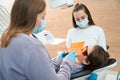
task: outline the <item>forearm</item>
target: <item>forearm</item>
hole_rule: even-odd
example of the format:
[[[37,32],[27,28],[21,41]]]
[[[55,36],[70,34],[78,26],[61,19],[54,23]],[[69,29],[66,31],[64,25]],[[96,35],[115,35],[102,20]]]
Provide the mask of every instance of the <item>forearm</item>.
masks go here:
[[[60,68],[57,74],[59,75],[57,76],[59,79],[60,80],[70,80],[72,70],[74,66],[74,62],[70,59],[67,59],[65,60],[61,63]]]
[[[72,69],[74,65],[74,62],[72,60],[68,59],[63,60],[63,61],[60,66],[60,70],[59,68],[58,72],[55,72],[55,70],[52,65],[50,60],[46,57],[44,56],[43,58],[43,56],[40,58],[37,56],[34,57],[34,56],[32,56],[33,58],[29,61],[29,64],[27,68],[26,69],[26,73],[28,78],[35,80],[70,80],[71,74]]]
[[[58,71],[63,60],[64,59],[62,59],[57,56],[58,57],[52,58],[52,62],[54,67],[57,73]]]
[[[74,57],[75,59],[75,54],[73,53],[68,56],[68,54],[63,60],[62,62],[60,59],[60,62],[58,57],[57,59],[57,57],[52,60],[54,61],[51,61],[50,57],[49,57],[47,52],[44,48],[35,46],[34,46],[29,49],[27,49],[28,53],[32,55],[26,56],[28,57],[26,61],[25,59],[25,66],[24,70],[26,77],[27,78],[31,80],[70,80],[71,74],[71,72],[74,66],[75,62],[73,58]],[[56,71],[55,73],[55,67],[54,69],[53,64],[58,66],[59,64],[60,68],[57,73]],[[61,66],[60,64],[61,62]],[[51,63],[52,62],[54,63]]]

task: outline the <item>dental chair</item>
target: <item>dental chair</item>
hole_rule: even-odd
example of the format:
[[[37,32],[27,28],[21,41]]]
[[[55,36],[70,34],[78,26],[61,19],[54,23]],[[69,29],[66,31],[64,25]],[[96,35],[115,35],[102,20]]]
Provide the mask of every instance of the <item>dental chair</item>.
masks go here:
[[[91,73],[95,73],[98,74],[97,80],[104,80],[107,73],[107,69],[109,69],[117,65],[117,62],[115,58],[109,58],[108,62],[103,66],[99,68],[93,69],[91,69],[87,67],[85,67],[83,71],[78,72],[71,75],[71,80],[88,80],[88,76],[89,77]],[[109,48],[108,44],[107,47],[106,45],[107,49]]]

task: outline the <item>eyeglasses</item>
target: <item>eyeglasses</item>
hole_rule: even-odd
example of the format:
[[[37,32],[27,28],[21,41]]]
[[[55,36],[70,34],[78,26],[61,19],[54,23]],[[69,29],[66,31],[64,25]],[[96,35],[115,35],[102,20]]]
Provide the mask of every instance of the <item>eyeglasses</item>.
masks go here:
[[[86,47],[82,49],[82,55],[87,56],[88,56],[88,46],[86,46]]]

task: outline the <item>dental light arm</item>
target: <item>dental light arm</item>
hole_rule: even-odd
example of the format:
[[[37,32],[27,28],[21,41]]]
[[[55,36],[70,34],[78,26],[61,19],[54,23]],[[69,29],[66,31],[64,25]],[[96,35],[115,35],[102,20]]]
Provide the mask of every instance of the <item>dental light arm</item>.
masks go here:
[[[73,6],[74,2],[74,0],[49,0],[50,6],[53,8],[63,7],[63,5],[65,9],[66,8]]]

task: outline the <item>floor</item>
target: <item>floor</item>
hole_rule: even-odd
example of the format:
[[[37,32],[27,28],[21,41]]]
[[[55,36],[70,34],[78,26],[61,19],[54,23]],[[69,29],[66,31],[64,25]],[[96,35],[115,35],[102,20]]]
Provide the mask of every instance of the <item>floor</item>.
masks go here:
[[[120,40],[120,0],[74,0],[76,4],[77,2],[85,4],[89,9],[93,18],[93,19],[96,24],[97,25],[103,28],[105,33],[107,43],[110,47],[108,51],[111,57],[112,57],[116,58],[118,63],[116,67],[110,69],[110,70],[115,71],[120,71]],[[54,9],[51,8],[48,1],[47,2],[47,13],[46,17],[47,23],[47,27],[46,29],[52,32],[52,34],[56,37],[62,38],[66,38],[67,31],[71,28],[72,28],[71,14],[73,7],[65,9],[58,8]],[[51,56],[51,57],[55,57],[57,55],[57,51],[59,51],[64,50],[65,46],[65,42],[59,45],[46,45],[47,48]]]

